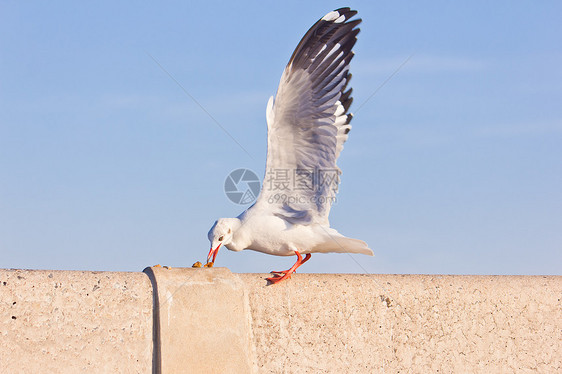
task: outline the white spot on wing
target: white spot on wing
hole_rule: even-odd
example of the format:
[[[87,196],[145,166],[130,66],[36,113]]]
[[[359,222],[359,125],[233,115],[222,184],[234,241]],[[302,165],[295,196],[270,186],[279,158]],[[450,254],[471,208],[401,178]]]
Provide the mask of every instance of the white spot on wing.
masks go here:
[[[329,21],[335,21],[338,23],[340,22],[336,21],[340,18],[341,18],[339,12],[335,11],[331,11],[322,18],[322,20]]]
[[[347,120],[347,116],[343,115],[339,115],[341,116],[337,116],[335,121],[334,124],[337,127],[339,127],[345,124]]]
[[[344,21],[345,21],[345,16],[343,15],[341,16],[335,20],[334,19],[334,23],[340,23]]]
[[[334,46],[326,56],[325,59],[326,59],[339,50],[341,46],[339,43],[336,43]]]
[[[345,111],[345,109],[339,100],[336,103],[337,107],[335,113],[334,113],[336,117],[342,115]]]

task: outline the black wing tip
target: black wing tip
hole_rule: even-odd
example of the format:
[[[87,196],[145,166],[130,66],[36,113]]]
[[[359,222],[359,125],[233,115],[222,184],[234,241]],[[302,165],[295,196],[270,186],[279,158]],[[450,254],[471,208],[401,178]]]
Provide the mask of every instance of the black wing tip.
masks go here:
[[[314,24],[303,37],[297,46],[289,60],[288,66],[294,62],[298,63],[301,58],[305,58],[308,53],[307,49],[311,48],[316,43],[320,42],[320,38],[332,35],[335,31],[340,37],[343,35],[351,32],[354,40],[361,29],[355,27],[362,22],[361,18],[349,20],[358,13],[348,7],[344,7],[332,11],[328,13]]]
[[[339,99],[343,106],[345,110],[345,113],[347,113],[353,101],[353,97],[351,97],[351,96],[353,89],[351,88],[341,94],[340,99]]]
[[[361,17],[353,20],[349,20],[352,18],[358,13],[356,10],[352,10],[348,7],[343,7],[345,8],[340,8],[332,11],[328,13],[317,22],[313,27],[322,24],[330,23],[335,25],[336,24],[352,24],[352,28],[357,27],[355,26],[359,25],[362,21]]]
[[[326,14],[321,20],[328,21],[330,21],[338,23],[342,23],[348,20],[354,16],[358,13],[356,10],[352,10],[348,7],[343,7],[334,10]]]

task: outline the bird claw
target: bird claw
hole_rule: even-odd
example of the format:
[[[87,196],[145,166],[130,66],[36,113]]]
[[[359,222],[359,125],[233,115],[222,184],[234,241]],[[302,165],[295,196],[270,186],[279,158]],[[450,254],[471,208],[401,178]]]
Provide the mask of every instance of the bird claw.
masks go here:
[[[277,275],[279,274],[284,275],[288,273],[289,271],[290,270],[287,270],[283,271],[272,271],[269,273]]]
[[[304,260],[301,255],[298,251],[294,251],[298,259],[296,263],[289,269],[285,271],[271,271],[270,273],[275,275],[273,277],[265,279],[274,284],[278,283],[281,281],[286,279],[290,279],[292,274],[295,273],[297,268],[309,260],[312,254],[306,254]]]
[[[266,280],[273,284],[279,283],[280,281],[291,278],[291,274],[285,274],[283,275],[277,275],[273,277],[269,278],[266,278]]]

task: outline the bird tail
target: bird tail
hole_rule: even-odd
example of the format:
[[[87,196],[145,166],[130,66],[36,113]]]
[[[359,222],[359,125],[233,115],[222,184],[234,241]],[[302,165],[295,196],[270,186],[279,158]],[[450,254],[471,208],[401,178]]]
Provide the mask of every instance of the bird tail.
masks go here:
[[[332,235],[321,245],[319,245],[315,252],[325,252],[348,253],[358,253],[373,256],[374,254],[373,252],[364,241],[352,238],[349,238],[342,235]]]

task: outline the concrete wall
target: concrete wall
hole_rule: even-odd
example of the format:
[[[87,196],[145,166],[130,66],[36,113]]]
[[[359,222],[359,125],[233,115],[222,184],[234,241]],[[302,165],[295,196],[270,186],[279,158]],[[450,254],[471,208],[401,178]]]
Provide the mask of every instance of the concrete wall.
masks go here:
[[[149,280],[143,273],[121,273],[99,272],[0,270],[0,373],[151,373],[152,357],[152,288]]]
[[[415,372],[542,372],[549,373],[562,372],[562,277],[373,275],[340,275],[296,274],[290,281],[267,287],[264,274],[232,274],[226,269],[158,269],[139,273],[75,272],[0,270],[0,373],[225,373],[282,373],[353,372],[376,373]]]
[[[286,284],[279,287],[264,287],[264,281],[257,275],[241,274],[242,278],[248,286],[253,325],[253,335],[260,372],[333,372],[396,373],[400,372],[441,373],[562,372],[562,277],[470,276],[370,275],[325,275],[299,274]]]

